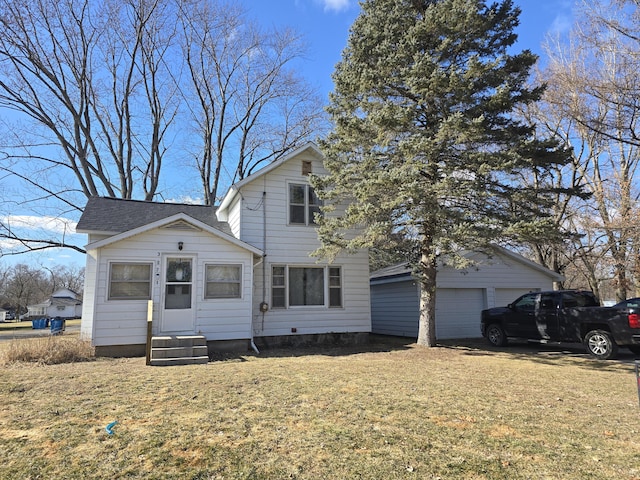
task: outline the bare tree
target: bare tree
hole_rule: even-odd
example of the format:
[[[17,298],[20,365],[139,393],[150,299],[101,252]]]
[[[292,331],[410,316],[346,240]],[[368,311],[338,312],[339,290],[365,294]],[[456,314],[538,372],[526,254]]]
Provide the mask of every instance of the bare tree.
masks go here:
[[[80,267],[60,265],[56,265],[52,267],[44,266],[39,267],[43,270],[47,271],[49,274],[49,295],[60,289],[68,289],[77,294],[82,294],[84,283],[84,267]]]
[[[10,269],[3,293],[5,302],[16,308],[16,314],[26,312],[27,305],[42,301],[51,294],[50,285],[43,271],[37,268],[31,267],[25,264],[17,264]]]
[[[584,9],[567,41],[550,43],[547,51],[549,59],[544,75],[549,87],[545,99],[548,105],[546,119],[555,118],[546,125],[574,147],[573,172],[591,194],[591,199],[572,209],[574,214],[568,225],[584,234],[584,241],[575,242],[572,261],[577,260],[583,264],[586,277],[592,285],[601,281],[596,274],[603,262],[608,263],[614,276],[615,295],[618,300],[625,299],[633,283],[629,277],[633,251],[637,250],[638,228],[636,211],[638,199],[638,154],[640,145],[637,141],[640,85],[637,72],[640,67],[639,44],[620,32],[614,25],[621,25],[616,19],[626,18],[622,10],[608,10],[607,17],[602,17],[601,2]]]
[[[323,116],[318,95],[292,69],[294,62],[304,55],[304,45],[299,36],[290,29],[264,31],[256,24],[247,20],[242,8],[210,2],[184,0],[180,2],[184,53],[191,81],[189,89],[185,89],[185,95],[196,100],[188,101],[193,122],[200,139],[195,157],[207,204],[215,204],[223,165],[232,168],[234,179],[242,179],[258,166],[280,157],[320,132]]]
[[[212,0],[0,0],[0,120],[4,124],[0,138],[0,182],[7,177],[21,186],[14,192],[2,191],[8,213],[29,208],[35,218],[45,215],[72,222],[79,217],[88,196],[107,196],[151,200],[183,193],[162,190],[162,176],[166,165],[182,165],[188,159],[184,146],[191,146],[195,165],[183,184],[201,182],[206,203],[215,203],[222,173],[228,173],[229,180],[240,179],[265,162],[272,161],[319,133],[324,118],[318,95],[293,70],[305,51],[300,37],[289,29],[263,31],[237,7]],[[7,217],[0,217],[0,237],[12,242],[13,248],[2,247],[0,256],[54,247],[64,247],[84,251],[62,235],[29,235]]]
[[[166,7],[157,0],[136,0],[105,4],[81,0],[1,0],[0,5],[0,58],[3,70],[0,82],[0,106],[22,113],[39,129],[40,142],[16,144],[22,155],[5,150],[7,159],[22,160],[20,171],[27,177],[34,171],[47,172],[62,169],[72,174],[78,189],[85,197],[103,195],[131,198],[135,193],[136,183],[141,181],[145,187],[145,199],[153,198],[157,184],[158,167],[154,168],[160,157],[163,129],[172,117],[158,105],[168,103],[157,86],[157,75],[167,46],[159,41],[170,42],[172,36],[157,31]],[[66,200],[67,190],[50,190],[45,193],[81,209],[75,200]],[[13,172],[18,164],[14,162],[8,168]],[[142,151],[150,152],[145,160]]]

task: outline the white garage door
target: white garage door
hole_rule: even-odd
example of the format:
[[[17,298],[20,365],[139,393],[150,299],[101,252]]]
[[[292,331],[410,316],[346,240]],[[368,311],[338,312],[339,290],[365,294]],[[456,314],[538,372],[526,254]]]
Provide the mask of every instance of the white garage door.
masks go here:
[[[500,289],[496,288],[495,293],[495,299],[496,303],[495,306],[498,307],[506,306],[511,303],[521,296],[532,291],[536,291],[540,289],[524,288],[504,288]]]
[[[480,328],[480,315],[485,306],[483,289],[446,289],[442,288],[437,290],[436,303],[436,335],[438,339],[467,338],[474,338],[481,337]]]

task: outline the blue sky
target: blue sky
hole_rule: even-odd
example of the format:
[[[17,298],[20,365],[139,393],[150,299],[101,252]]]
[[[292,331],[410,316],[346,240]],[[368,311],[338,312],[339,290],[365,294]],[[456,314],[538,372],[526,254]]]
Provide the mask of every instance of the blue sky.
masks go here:
[[[326,95],[332,90],[331,76],[334,66],[340,59],[342,50],[346,44],[350,27],[359,12],[359,3],[355,0],[244,0],[249,13],[265,26],[290,26],[303,34],[309,45],[308,61],[303,65],[305,76]],[[520,26],[517,31],[519,37],[518,46],[523,49],[527,48],[538,54],[542,54],[541,43],[547,33],[564,32],[571,28],[573,0],[514,0],[515,5],[522,10]]]
[[[243,0],[249,15],[265,27],[274,26],[278,27],[289,26],[298,31],[305,39],[309,46],[307,60],[300,65],[301,73],[314,85],[318,88],[325,98],[332,89],[331,75],[335,65],[340,59],[342,49],[346,45],[350,26],[359,13],[359,6],[357,0]],[[573,0],[521,0],[514,3],[522,9],[520,26],[517,32],[519,36],[518,47],[530,49],[538,54],[542,53],[541,44],[546,34],[566,31],[571,27]],[[37,254],[2,258],[3,263],[11,264],[19,262],[47,264],[69,264],[84,265],[84,256],[67,250],[50,250]],[[49,226],[53,230],[59,229],[61,224],[53,219],[43,219],[39,224],[45,227]],[[76,243],[83,246],[86,241],[85,235],[78,235]]]

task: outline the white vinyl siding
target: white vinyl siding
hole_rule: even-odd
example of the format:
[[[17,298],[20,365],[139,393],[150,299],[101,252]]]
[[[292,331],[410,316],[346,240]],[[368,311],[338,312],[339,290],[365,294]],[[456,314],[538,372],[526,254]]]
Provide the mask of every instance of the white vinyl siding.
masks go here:
[[[240,187],[237,196],[242,198],[240,226],[240,239],[265,251],[268,261],[256,263],[254,268],[253,327],[253,336],[262,337],[301,334],[318,334],[348,332],[371,332],[368,254],[365,250],[352,254],[341,254],[333,262],[341,268],[340,288],[341,306],[333,306],[333,301],[326,300],[338,297],[337,286],[332,292],[327,290],[325,301],[330,307],[316,306],[284,308],[277,306],[288,303],[284,273],[273,277],[272,266],[328,266],[326,261],[319,261],[310,254],[320,246],[316,230],[313,226],[289,223],[289,184],[304,185],[309,184],[309,177],[302,174],[302,161],[311,162],[313,175],[322,175],[326,173],[321,158],[310,150],[303,150],[301,153]],[[268,310],[260,309],[263,303],[268,304]],[[231,210],[222,213],[231,215]],[[228,218],[230,224],[236,220]]]
[[[521,296],[532,291],[538,291],[540,288],[531,289],[533,288],[523,289],[505,288],[495,289],[495,306],[506,306],[514,301]]]
[[[146,325],[148,300],[108,301],[109,263],[152,263],[152,290],[154,329],[158,327],[162,308],[164,293],[162,262],[163,255],[173,258],[183,256],[193,258],[193,297],[197,303],[194,331],[206,336],[207,340],[226,340],[247,339],[251,338],[251,315],[253,291],[253,253],[207,232],[193,230],[187,231],[174,231],[170,229],[157,228],[101,248],[95,272],[95,291],[89,301],[93,301],[95,312],[92,325],[87,325],[82,332],[91,333],[95,346],[142,344],[146,342]],[[242,274],[241,286],[242,298],[229,298],[205,299],[205,265],[219,265],[222,261],[229,264],[241,266]],[[179,241],[184,242],[184,250],[178,251],[177,246]]]

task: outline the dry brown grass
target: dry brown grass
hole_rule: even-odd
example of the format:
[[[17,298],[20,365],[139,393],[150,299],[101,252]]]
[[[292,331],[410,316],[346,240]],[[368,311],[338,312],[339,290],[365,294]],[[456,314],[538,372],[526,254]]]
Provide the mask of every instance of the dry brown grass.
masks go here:
[[[28,362],[46,365],[86,361],[94,359],[94,350],[90,343],[79,339],[78,336],[69,336],[59,335],[57,336],[45,336],[37,338],[12,339],[0,348],[0,365],[7,365],[18,362]]]
[[[203,366],[146,367],[143,359],[99,359],[95,362],[45,366],[15,364],[0,370],[0,432],[0,478],[297,479],[604,479],[636,480],[640,478],[640,420],[634,369],[631,363],[597,362],[579,355],[517,350],[497,352],[474,347],[422,348],[398,345],[386,349],[378,344],[374,352],[358,352],[350,349],[274,351],[222,359]],[[115,419],[119,422],[108,436],[104,427]]]

